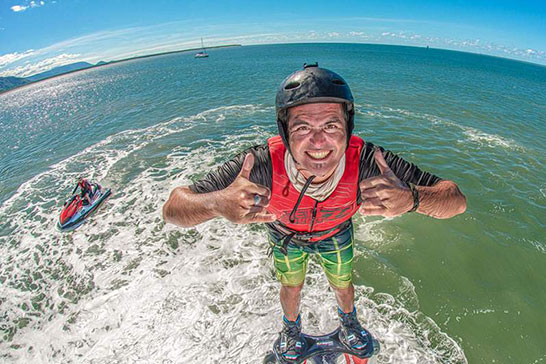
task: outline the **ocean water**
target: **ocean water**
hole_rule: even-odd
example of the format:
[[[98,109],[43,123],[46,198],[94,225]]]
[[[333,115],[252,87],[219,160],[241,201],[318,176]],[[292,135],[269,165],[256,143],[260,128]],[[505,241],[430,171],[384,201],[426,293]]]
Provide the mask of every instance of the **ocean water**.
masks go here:
[[[354,44],[297,44],[243,47],[211,50],[209,59],[196,59],[188,52],[109,65],[47,80],[0,95],[0,361],[10,363],[259,363],[280,330],[279,285],[268,257],[264,226],[235,225],[219,218],[187,230],[163,223],[160,209],[174,187],[190,183],[244,148],[261,143],[275,134],[274,95],[280,80],[307,61],[339,72],[350,84],[356,99],[356,134],[397,153],[423,169],[456,182],[468,198],[467,213],[448,220],[437,220],[413,213],[391,219],[355,216],[356,254],[354,269],[358,312],[362,322],[379,340],[383,348],[373,363],[544,363],[546,358],[546,67],[497,58],[434,49]],[[113,189],[113,195],[80,229],[68,234],[55,230],[57,214],[78,176],[86,176]],[[337,327],[334,297],[318,264],[311,262],[303,294],[302,307],[305,332],[319,334]]]

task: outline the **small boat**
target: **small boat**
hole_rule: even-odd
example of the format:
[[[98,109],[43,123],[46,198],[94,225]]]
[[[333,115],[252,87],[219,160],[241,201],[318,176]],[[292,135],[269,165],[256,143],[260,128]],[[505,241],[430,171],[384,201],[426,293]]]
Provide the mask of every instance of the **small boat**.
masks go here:
[[[205,58],[210,56],[207,54],[203,44],[203,39],[201,38],[202,47],[202,51],[195,54],[194,58]]]
[[[98,208],[101,203],[105,201],[107,197],[109,197],[111,193],[111,189],[103,189],[98,183],[90,183],[91,187],[91,192],[88,193],[89,201],[82,199],[80,182],[72,191],[72,195],[64,204],[57,224],[57,228],[62,231],[68,231],[73,230],[80,226],[86,219],[93,212]]]

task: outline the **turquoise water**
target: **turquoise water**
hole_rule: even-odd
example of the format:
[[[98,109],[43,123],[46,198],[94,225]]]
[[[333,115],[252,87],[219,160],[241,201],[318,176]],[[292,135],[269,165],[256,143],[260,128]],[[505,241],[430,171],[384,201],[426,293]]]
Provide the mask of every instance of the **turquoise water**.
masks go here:
[[[159,210],[173,187],[191,182],[245,147],[261,143],[276,132],[273,104],[277,84],[289,73],[309,61],[339,72],[351,85],[357,103],[356,134],[397,153],[427,170],[458,183],[468,200],[467,213],[449,220],[437,220],[419,215],[407,215],[392,219],[356,217],[356,275],[358,310],[364,324],[379,338],[383,349],[375,363],[539,363],[546,360],[546,238],[546,67],[502,59],[442,50],[373,45],[335,44],[301,44],[245,47],[211,50],[209,59],[195,60],[192,54],[176,54],[126,62],[88,70],[40,82],[0,95],[0,356],[7,362],[252,362],[269,348],[280,326],[278,287],[268,258],[263,226],[239,226],[217,219],[187,230],[163,224]],[[54,229],[57,213],[76,178],[83,174],[113,189],[114,194],[86,225],[73,233],[63,235]],[[317,264],[310,265],[302,306],[305,331],[318,334],[335,328],[335,301]]]

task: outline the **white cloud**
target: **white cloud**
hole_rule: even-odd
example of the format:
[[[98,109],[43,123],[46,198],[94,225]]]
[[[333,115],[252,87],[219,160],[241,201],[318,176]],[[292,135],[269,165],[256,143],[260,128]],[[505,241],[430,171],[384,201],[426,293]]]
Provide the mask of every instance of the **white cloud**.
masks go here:
[[[30,3],[30,7],[33,7],[31,8],[42,6],[46,4],[44,3],[46,2],[42,1],[37,2],[33,0]]]
[[[70,54],[66,53],[53,57],[44,59],[38,62],[32,63],[29,62],[21,66],[16,67],[2,72],[0,72],[0,77],[14,76],[19,77],[26,77],[49,70],[56,67],[68,64],[73,63],[79,59],[76,58],[80,57],[80,54]]]
[[[401,32],[397,33],[385,32],[381,34],[382,38],[378,41],[387,41],[390,39],[397,39],[401,44],[418,45],[433,45],[442,48],[444,48],[496,55],[513,58],[538,61],[543,64],[546,62],[546,52],[539,50],[527,48],[523,49],[516,47],[509,47],[492,42],[488,42],[481,39],[469,39],[463,40],[425,36],[417,34],[412,34]]]
[[[19,60],[33,55],[34,54],[34,50],[30,49],[22,53],[14,52],[16,53],[5,54],[0,56],[0,68],[4,67],[9,64]]]
[[[43,0],[39,1],[31,0],[33,1],[30,1],[29,5],[16,5],[11,7],[10,9],[15,12],[21,12],[26,10],[30,8],[34,8],[39,7],[45,5],[45,3]]]
[[[14,5],[16,6],[12,6],[10,9],[15,12],[19,12],[24,11],[28,8],[28,6]]]
[[[102,60],[108,61],[149,54],[200,47],[199,37],[205,35],[205,46],[239,43],[246,45],[261,44],[307,42],[339,41],[420,46],[427,46],[495,55],[536,61],[546,64],[546,54],[542,51],[526,47],[520,49],[498,45],[482,39],[463,38],[459,39],[434,36],[427,34],[417,34],[411,31],[396,29],[390,26],[374,27],[355,26],[345,30],[333,26],[326,32],[315,28],[315,23],[304,26],[300,32],[286,33],[286,23],[275,23],[270,33],[260,33],[264,24],[251,23],[245,33],[241,33],[240,24],[206,25],[196,26],[191,20],[185,20],[155,25],[106,30],[65,40],[35,51],[8,54],[0,56],[0,75],[28,76],[64,64],[75,62],[74,57],[78,55],[79,59],[92,63]],[[41,59],[47,59],[49,63],[44,63]],[[35,0],[36,5],[42,1]],[[222,33],[222,37],[214,36]],[[48,4],[54,2],[46,0]],[[67,55],[73,58],[66,59]]]

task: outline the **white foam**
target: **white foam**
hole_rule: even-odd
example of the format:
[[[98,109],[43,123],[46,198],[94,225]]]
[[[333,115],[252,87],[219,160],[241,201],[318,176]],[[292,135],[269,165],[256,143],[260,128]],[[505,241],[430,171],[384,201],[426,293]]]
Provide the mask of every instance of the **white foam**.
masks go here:
[[[527,243],[533,246],[537,251],[541,253],[546,254],[546,244],[537,240],[524,238],[522,240],[526,243]]]
[[[500,147],[508,149],[513,149],[515,150],[520,149],[524,149],[518,145],[515,141],[496,135],[489,134],[474,128],[466,127],[464,133],[470,140],[478,143],[482,145],[486,145],[490,147]]]
[[[429,122],[434,126],[446,126],[458,129],[466,136],[468,141],[494,148],[499,147],[511,150],[523,151],[526,149],[513,140],[499,135],[487,133],[476,128],[465,126],[448,119],[425,113],[419,113],[399,108],[395,108],[383,106],[378,107],[367,104],[363,106],[357,105],[355,108],[356,113],[367,117],[389,119],[401,119],[422,120]]]

